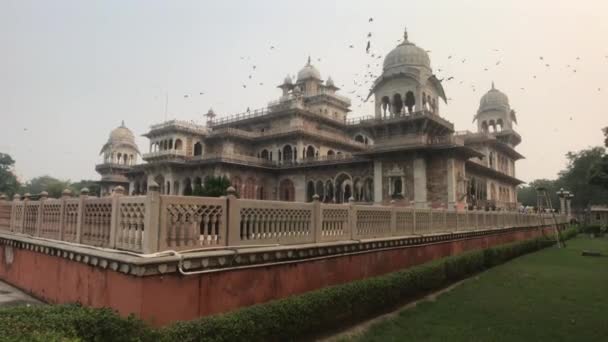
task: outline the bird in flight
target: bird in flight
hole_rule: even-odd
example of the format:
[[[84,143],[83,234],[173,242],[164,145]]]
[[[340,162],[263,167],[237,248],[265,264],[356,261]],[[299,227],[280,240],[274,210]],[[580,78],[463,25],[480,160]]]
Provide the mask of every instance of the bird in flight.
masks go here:
[[[370,53],[369,52],[371,45],[370,41],[368,41],[367,44],[366,49],[366,53]]]
[[[368,21],[369,22],[373,22],[373,18],[371,16]]]

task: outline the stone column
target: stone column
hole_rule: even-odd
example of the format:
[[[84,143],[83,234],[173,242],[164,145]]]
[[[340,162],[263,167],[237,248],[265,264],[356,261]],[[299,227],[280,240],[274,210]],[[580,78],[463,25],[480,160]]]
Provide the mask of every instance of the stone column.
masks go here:
[[[567,219],[569,222],[572,218],[571,204],[572,198],[575,196],[571,193],[567,195],[566,200],[566,213]]]
[[[560,204],[560,214],[565,215],[567,215],[566,208],[566,201],[565,196],[561,195],[559,196]]]
[[[451,210],[455,209],[455,205],[457,200],[456,195],[457,197],[457,190],[456,188],[457,184],[455,166],[455,162],[454,158],[448,158],[447,161],[447,209]]]
[[[381,203],[383,199],[382,186],[383,188],[382,179],[383,181],[382,174],[382,162],[377,160],[374,160],[374,169],[373,173],[374,177],[374,202],[377,203]]]
[[[413,169],[414,177],[414,196],[415,204],[416,208],[427,208],[427,183],[426,164],[426,160],[422,157],[417,157],[414,161],[414,171]]]

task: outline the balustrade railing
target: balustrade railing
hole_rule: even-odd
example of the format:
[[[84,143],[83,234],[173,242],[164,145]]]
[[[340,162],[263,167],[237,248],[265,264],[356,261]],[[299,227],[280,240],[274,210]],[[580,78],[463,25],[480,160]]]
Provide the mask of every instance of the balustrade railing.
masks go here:
[[[22,201],[18,196],[12,201],[0,200],[0,233],[19,234],[92,246],[130,251],[138,253],[151,253],[166,250],[180,251],[198,249],[249,246],[289,245],[439,234],[520,227],[550,226],[555,223],[551,214],[486,211],[459,211],[436,209],[418,209],[394,206],[364,205],[352,202],[344,204],[322,204],[317,197],[310,203],[239,199],[232,193],[225,197],[216,198],[160,195],[156,186],[151,186],[146,196],[123,196],[120,188],[111,196],[102,198],[88,197],[86,190],[77,198],[65,196],[60,199],[49,199],[44,196],[34,202],[27,195]],[[557,215],[558,224],[567,223],[565,215]]]

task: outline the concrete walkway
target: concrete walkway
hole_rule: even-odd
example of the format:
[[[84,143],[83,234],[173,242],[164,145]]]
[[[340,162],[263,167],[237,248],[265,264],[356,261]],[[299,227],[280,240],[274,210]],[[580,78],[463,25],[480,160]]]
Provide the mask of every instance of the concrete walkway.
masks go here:
[[[18,289],[4,282],[0,281],[0,308],[21,305],[35,305],[44,304],[44,303],[30,296]]]

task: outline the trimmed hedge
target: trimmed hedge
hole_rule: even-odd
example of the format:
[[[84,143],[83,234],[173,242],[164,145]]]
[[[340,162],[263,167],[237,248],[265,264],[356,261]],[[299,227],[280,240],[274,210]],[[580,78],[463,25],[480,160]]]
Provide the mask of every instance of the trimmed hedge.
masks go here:
[[[513,258],[552,245],[555,241],[539,238],[465,253],[431,262],[382,276],[355,281],[249,307],[224,314],[205,317],[191,321],[179,322],[161,329],[153,329],[140,320],[131,316],[125,319],[110,309],[95,309],[74,305],[37,306],[0,309],[0,335],[3,341],[158,341],[272,341],[302,339],[371,317],[407,301],[488,268],[505,262]],[[576,235],[577,230],[573,228],[562,232],[565,239]]]
[[[408,300],[440,288],[451,282],[458,280],[521,255],[552,245],[554,241],[543,239],[535,239],[498,246],[484,250],[468,252],[381,276],[352,282],[245,308],[232,312],[185,322],[179,322],[161,330],[163,338],[167,341],[178,340],[182,342],[197,341],[277,341],[301,339],[373,316]]]
[[[100,309],[89,308],[73,304],[67,305],[47,305],[19,306],[0,309],[0,340],[5,341],[128,341],[156,341],[159,336],[157,332],[140,320],[132,316],[125,318],[118,315],[114,310],[107,308]]]

